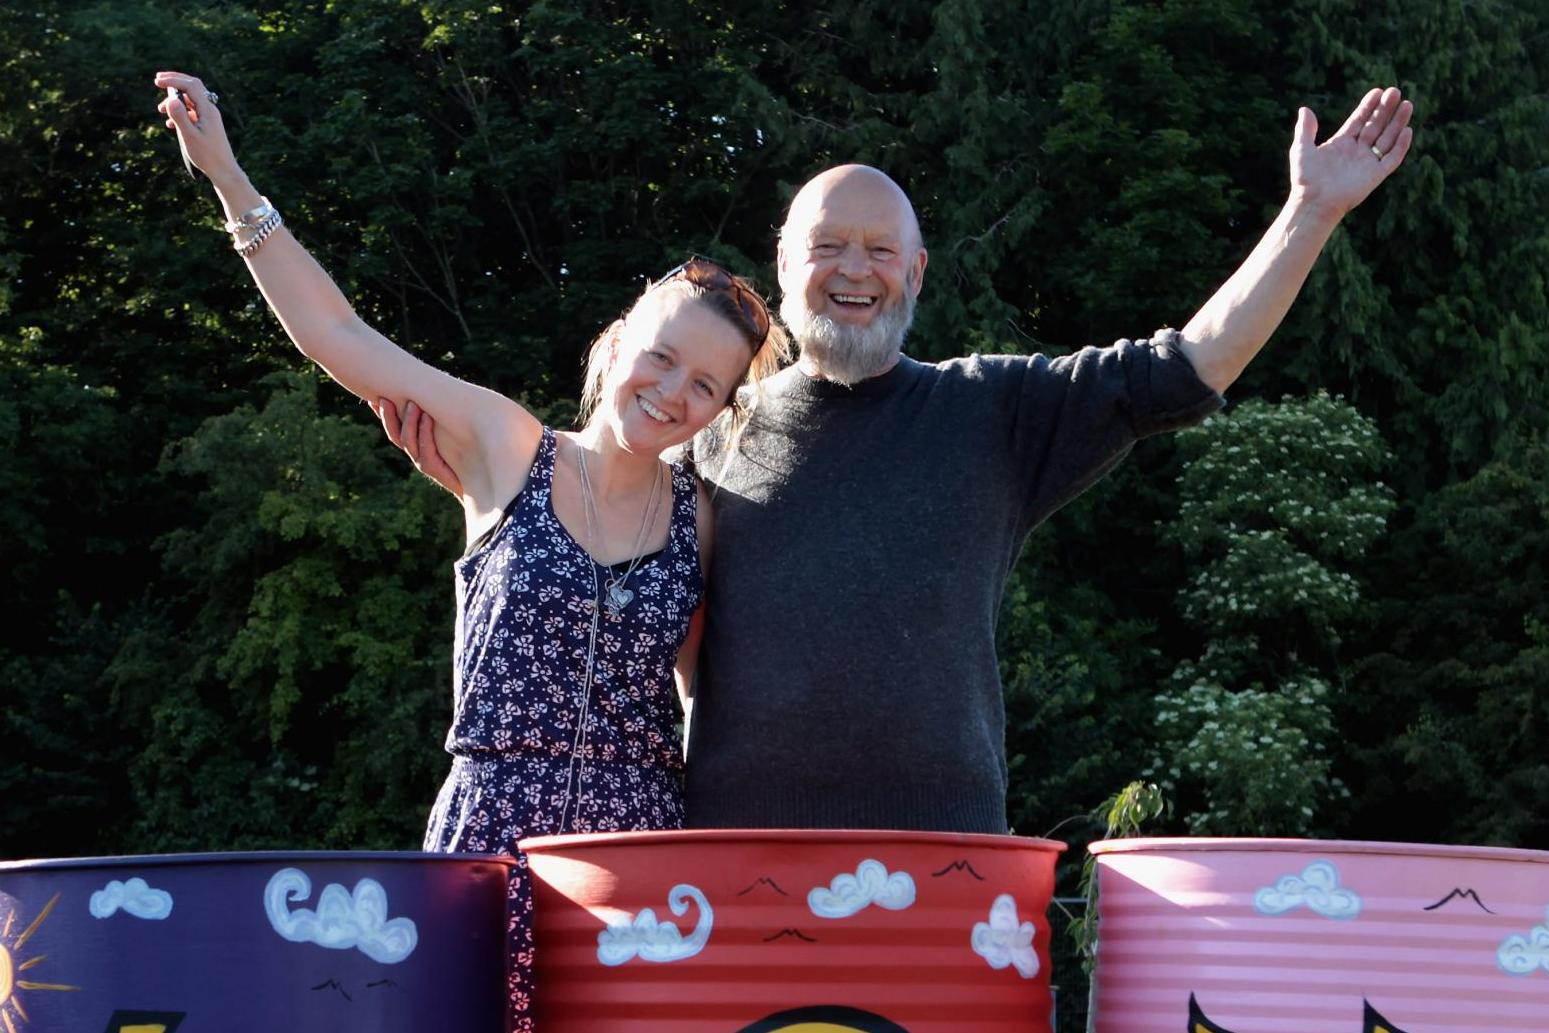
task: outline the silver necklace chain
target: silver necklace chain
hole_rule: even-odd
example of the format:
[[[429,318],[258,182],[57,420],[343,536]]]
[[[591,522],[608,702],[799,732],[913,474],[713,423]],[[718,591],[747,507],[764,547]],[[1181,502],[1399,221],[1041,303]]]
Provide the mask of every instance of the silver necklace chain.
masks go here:
[[[559,822],[558,834],[564,834],[572,798],[575,802],[575,818],[579,818],[586,765],[582,760],[579,782],[572,797],[570,790],[575,774],[575,766],[586,745],[590,698],[595,678],[596,646],[604,595],[603,584],[598,575],[599,564],[589,552],[587,558],[591,567],[594,592],[586,663],[575,735],[567,769],[566,793]],[[652,487],[632,549],[633,558],[621,576],[607,580],[610,616],[616,616],[633,598],[633,593],[621,588],[642,560],[641,552],[647,533],[654,524],[659,501],[661,477],[654,477]],[[577,461],[589,545],[596,547],[601,544],[595,528],[600,524],[585,462],[585,448],[577,444]]]
[[[644,558],[642,550],[648,534],[655,522],[660,496],[661,478],[658,471],[654,471],[653,482],[630,553],[631,558],[623,573],[608,578],[606,582],[606,598],[598,598],[608,607],[610,616],[616,616],[634,599],[634,593],[627,588],[627,582]],[[577,460],[587,528],[588,545],[602,552],[603,541],[597,531],[600,521],[585,459],[586,449],[577,445]]]

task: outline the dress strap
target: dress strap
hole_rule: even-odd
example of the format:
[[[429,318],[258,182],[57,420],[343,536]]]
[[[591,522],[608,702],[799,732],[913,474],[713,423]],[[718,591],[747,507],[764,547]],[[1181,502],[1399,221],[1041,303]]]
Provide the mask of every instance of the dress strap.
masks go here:
[[[673,498],[673,512],[670,533],[671,538],[680,541],[697,555],[698,548],[697,535],[697,509],[698,503],[697,480],[684,463],[669,463]]]
[[[557,436],[551,427],[543,425],[539,445],[527,481],[522,490],[518,492],[516,498],[520,498],[531,487],[551,490],[555,467],[557,462]]]
[[[553,429],[544,424],[541,430],[540,440],[535,457],[524,484],[507,503],[498,520],[464,551],[464,558],[469,557],[491,542],[510,521],[523,500],[531,497],[535,491],[551,492],[557,452],[557,440]]]

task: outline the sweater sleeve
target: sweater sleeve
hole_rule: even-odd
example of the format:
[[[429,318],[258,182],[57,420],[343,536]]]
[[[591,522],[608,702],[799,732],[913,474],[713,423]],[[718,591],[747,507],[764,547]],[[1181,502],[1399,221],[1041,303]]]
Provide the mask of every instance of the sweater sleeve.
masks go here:
[[[1225,404],[1221,396],[1201,380],[1178,346],[1179,336],[1175,330],[1160,330],[1151,340],[1121,340],[1106,348],[1091,347],[1051,361],[1040,355],[1028,356],[1013,415],[1011,449],[1023,477],[1025,526],[1029,530],[1092,485],[1122,459],[1140,438],[1196,424]]]

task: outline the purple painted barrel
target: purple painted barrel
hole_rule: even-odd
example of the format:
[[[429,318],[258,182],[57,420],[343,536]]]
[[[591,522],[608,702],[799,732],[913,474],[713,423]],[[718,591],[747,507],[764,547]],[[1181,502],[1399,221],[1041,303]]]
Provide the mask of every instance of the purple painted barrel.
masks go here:
[[[1100,917],[1095,1000],[1097,1033],[1542,1033],[1549,1028],[1549,853],[1517,849],[1304,840],[1202,839],[1128,839],[1096,843]]]
[[[0,1029],[8,1033],[120,1033],[199,1033],[422,1033],[426,1030],[499,1033],[504,1029],[504,937],[508,857],[412,853],[267,852],[0,862]]]

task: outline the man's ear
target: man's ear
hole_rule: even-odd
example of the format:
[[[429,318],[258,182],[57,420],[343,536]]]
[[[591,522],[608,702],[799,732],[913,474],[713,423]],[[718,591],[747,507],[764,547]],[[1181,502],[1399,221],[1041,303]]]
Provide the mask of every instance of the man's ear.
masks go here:
[[[906,281],[914,296],[918,297],[923,285],[923,277],[928,261],[928,254],[925,248],[921,247],[918,250],[914,260],[906,274]]]

